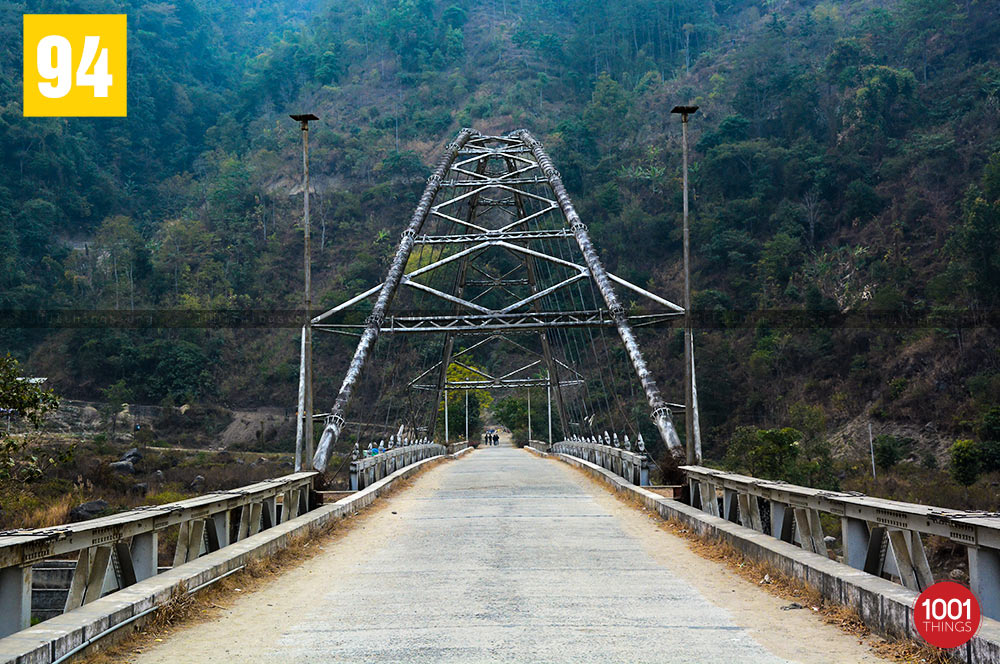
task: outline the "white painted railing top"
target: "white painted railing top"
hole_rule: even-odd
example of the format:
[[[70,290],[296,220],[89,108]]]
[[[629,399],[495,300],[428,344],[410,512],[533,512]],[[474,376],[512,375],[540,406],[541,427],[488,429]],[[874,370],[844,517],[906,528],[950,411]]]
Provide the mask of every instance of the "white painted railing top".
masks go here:
[[[215,492],[167,504],[144,506],[124,512],[80,522],[51,527],[35,529],[0,531],[0,567],[27,564],[48,557],[75,552],[88,547],[109,543],[149,531],[162,529],[191,519],[205,516],[281,494],[290,489],[295,489],[310,485],[318,473],[310,471],[291,474],[231,490]]]
[[[922,539],[923,534],[943,537],[965,546],[967,551],[970,587],[979,599],[983,615],[1000,620],[1000,513],[957,510],[871,497],[855,492],[829,491],[763,479],[697,466],[681,466],[688,479],[691,504],[709,513],[800,546],[810,552],[828,556],[827,541],[837,539],[824,533],[820,512],[836,516],[841,519],[840,538],[843,549],[843,563],[878,576],[897,577],[902,585],[919,592],[935,582]]]
[[[612,435],[605,432],[603,436],[575,437],[552,444],[551,451],[558,454],[565,454],[587,460],[615,473],[634,484],[645,486],[649,484],[648,458],[643,440],[640,434],[634,447],[627,433],[621,441],[616,433]]]
[[[50,557],[78,554],[64,610],[68,611],[96,599],[110,590],[125,587],[157,573],[158,532],[173,526],[179,526],[174,566],[194,559],[206,551],[214,551],[310,510],[309,494],[316,472],[300,472],[231,490],[215,492],[163,505],[146,506],[120,513],[76,523],[38,529],[0,532],[0,637],[28,627],[31,620],[32,564]],[[110,586],[106,579],[112,569],[116,578]]]
[[[1000,548],[1000,513],[979,511],[965,511],[877,498],[854,492],[822,490],[697,466],[682,466],[681,470],[691,479],[710,482],[718,488],[736,490],[769,500],[773,499],[788,505],[810,508],[836,515],[856,518],[893,528],[899,528],[944,537],[966,545]]]
[[[376,445],[370,444],[362,456],[358,445],[355,445],[350,466],[350,490],[360,490],[389,475],[396,470],[425,459],[447,454],[448,450],[444,445],[427,441],[423,439],[411,441],[405,438],[398,442],[392,436],[388,442],[381,441]]]

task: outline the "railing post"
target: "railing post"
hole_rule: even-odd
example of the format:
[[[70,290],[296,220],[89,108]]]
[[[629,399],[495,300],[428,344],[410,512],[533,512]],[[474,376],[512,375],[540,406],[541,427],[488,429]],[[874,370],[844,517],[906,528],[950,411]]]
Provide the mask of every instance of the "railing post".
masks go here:
[[[713,483],[706,481],[700,481],[701,495],[701,509],[711,515],[715,516],[719,516],[718,511],[718,503],[715,486]]]
[[[793,526],[794,520],[792,516],[791,507],[772,499],[769,501],[770,505],[770,515],[771,535],[774,537],[786,542],[793,543]]]
[[[851,517],[841,517],[841,528],[844,551],[844,562],[853,568],[863,570],[865,565],[865,559],[867,554],[869,534],[867,524],[864,520]]]
[[[133,537],[131,548],[131,556],[133,568],[135,573],[136,581],[140,581],[156,575],[158,570],[158,535],[156,531],[139,534]],[[244,511],[250,508],[246,505]]]
[[[640,458],[640,470],[639,474],[640,478],[640,486],[650,486],[649,477],[649,460],[644,454]]]
[[[28,566],[14,566],[0,569],[0,638],[7,636],[30,626],[32,567]]]
[[[359,491],[359,476],[358,461],[352,461],[350,465],[349,474],[349,485],[351,491]]]
[[[250,510],[250,516],[248,526],[247,536],[251,536],[260,532],[262,525],[263,501],[258,501],[248,506]]]
[[[724,513],[722,517],[734,523],[738,523],[738,495],[736,491],[728,488],[724,488],[723,505]]]
[[[991,548],[967,546],[968,553],[971,589],[980,603],[982,614],[988,617],[1000,620],[1000,551]]]
[[[273,496],[262,500],[262,509],[263,513],[262,518],[262,529],[266,529],[277,525],[276,516],[276,501]]]
[[[217,543],[219,548],[224,547],[229,545],[229,538],[231,521],[230,516],[230,512],[228,509],[212,515],[212,519]]]
[[[759,532],[763,532],[758,504],[756,496],[746,493],[739,493],[738,497],[741,525],[752,529]]]

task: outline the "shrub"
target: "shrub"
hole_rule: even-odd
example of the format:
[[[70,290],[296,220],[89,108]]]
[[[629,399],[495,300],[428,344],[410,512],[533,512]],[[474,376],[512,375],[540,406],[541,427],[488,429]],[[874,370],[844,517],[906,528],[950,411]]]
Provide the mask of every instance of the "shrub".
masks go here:
[[[873,441],[873,447],[876,466],[883,471],[889,470],[903,459],[906,452],[906,446],[902,440],[892,435],[879,435]]]
[[[967,487],[973,484],[978,477],[980,470],[980,450],[977,444],[972,440],[964,439],[955,442],[950,449],[951,471],[953,478],[960,484]]]

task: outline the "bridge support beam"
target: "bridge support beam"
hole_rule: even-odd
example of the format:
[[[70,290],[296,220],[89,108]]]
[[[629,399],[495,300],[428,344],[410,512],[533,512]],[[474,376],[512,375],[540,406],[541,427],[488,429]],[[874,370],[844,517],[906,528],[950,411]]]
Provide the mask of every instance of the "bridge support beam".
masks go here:
[[[864,569],[869,537],[868,525],[864,520],[851,517],[842,517],[841,522],[841,528],[844,551],[844,562],[855,569]]]
[[[980,602],[982,614],[993,619],[1000,620],[1000,550],[969,546],[968,551],[970,578],[970,588]]]
[[[32,569],[31,565],[15,566],[0,569],[0,637],[7,636],[30,626]]]
[[[133,537],[130,549],[133,569],[137,582],[154,576],[158,573],[158,535],[156,531],[142,533]]]

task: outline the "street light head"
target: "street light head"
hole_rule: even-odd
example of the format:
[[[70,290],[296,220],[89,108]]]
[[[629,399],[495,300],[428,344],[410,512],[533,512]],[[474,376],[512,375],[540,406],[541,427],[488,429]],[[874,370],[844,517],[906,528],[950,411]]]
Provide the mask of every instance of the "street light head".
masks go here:
[[[699,108],[698,106],[675,106],[671,111],[671,113],[684,115],[684,116],[695,113]]]
[[[319,119],[316,115],[312,114],[293,114],[289,116],[294,120],[300,122],[304,122],[315,121]]]

